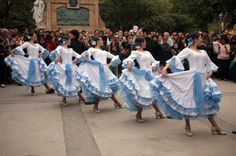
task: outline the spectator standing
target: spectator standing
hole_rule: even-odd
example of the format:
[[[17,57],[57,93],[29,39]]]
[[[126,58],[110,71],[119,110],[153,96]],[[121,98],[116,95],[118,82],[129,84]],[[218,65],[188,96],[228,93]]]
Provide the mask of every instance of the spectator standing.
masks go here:
[[[227,37],[224,35],[222,35],[220,39],[220,42],[218,43],[217,60],[219,68],[218,72],[218,76],[221,80],[225,80],[229,78],[229,72],[230,50],[230,45],[228,43]]]
[[[231,58],[230,62],[231,60],[230,69],[230,79],[234,82],[236,82],[236,35],[232,36],[232,37],[230,41],[231,56],[230,54],[231,57],[229,58]]]
[[[68,46],[73,49],[76,53],[81,54],[88,49],[86,47],[79,39],[79,35],[80,36],[79,32],[76,30],[71,30],[69,34],[70,40],[71,40],[71,44]]]
[[[1,36],[0,39],[0,87],[5,88],[6,84],[5,86],[6,82],[6,76],[7,78],[6,73],[7,69],[6,65],[4,61],[5,58],[8,54],[8,50],[7,50],[5,45],[5,41]]]

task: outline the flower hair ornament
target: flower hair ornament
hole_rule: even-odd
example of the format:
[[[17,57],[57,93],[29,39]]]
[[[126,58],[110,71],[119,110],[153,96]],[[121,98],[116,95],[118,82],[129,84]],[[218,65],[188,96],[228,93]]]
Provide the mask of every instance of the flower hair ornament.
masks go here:
[[[96,41],[92,39],[91,42],[92,45],[95,46],[96,46]]]
[[[32,37],[28,35],[26,36],[28,40],[32,39],[30,38]]]
[[[190,36],[187,40],[188,42],[188,46],[191,46],[193,42],[193,38],[191,37]]]
[[[59,38],[59,42],[62,46],[63,45],[66,43],[67,39],[62,37],[63,38]]]
[[[143,43],[138,41],[138,43],[136,40],[135,44],[135,48],[138,49],[141,47],[141,43]]]
[[[31,39],[31,36],[27,35],[25,35],[24,38],[27,42],[28,41]]]

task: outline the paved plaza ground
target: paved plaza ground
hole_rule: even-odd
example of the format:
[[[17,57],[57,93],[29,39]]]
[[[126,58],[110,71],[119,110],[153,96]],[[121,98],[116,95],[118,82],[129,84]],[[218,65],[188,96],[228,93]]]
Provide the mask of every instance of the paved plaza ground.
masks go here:
[[[223,98],[221,104],[221,109],[217,116],[217,120],[221,126],[228,134],[227,136],[215,136],[211,135],[209,122],[205,119],[200,118],[196,120],[192,121],[192,130],[195,136],[191,137],[184,136],[184,121],[168,119],[155,119],[154,110],[152,109],[144,111],[143,116],[145,123],[139,123],[135,122],[135,112],[130,112],[124,109],[115,109],[111,100],[102,101],[100,105],[101,113],[94,113],[91,105],[78,104],[78,99],[72,98],[68,100],[69,106],[60,106],[59,101],[62,99],[54,94],[46,95],[43,87],[36,88],[37,96],[31,96],[29,89],[22,86],[14,85],[9,85],[5,88],[0,88],[0,156],[191,156],[236,156],[236,135],[231,133],[233,129],[236,130],[236,84],[229,81],[216,81],[220,87],[223,94]],[[118,96],[118,99],[123,102],[122,96]]]

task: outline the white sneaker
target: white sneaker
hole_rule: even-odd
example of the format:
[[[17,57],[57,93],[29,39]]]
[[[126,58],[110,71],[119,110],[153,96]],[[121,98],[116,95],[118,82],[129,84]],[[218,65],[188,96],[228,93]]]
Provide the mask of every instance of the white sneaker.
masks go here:
[[[0,87],[5,88],[7,86],[5,84],[1,84]]]

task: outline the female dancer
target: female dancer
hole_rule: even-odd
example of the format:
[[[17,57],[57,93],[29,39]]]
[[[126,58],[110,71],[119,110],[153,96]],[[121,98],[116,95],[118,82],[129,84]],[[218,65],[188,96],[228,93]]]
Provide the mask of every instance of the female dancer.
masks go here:
[[[183,50],[175,57],[167,61],[167,63],[162,72],[162,77],[158,76],[151,82],[151,86],[158,103],[166,114],[171,117],[177,119],[185,119],[185,134],[188,136],[192,136],[192,132],[190,123],[190,119],[193,119],[199,116],[203,116],[207,117],[210,122],[212,126],[211,130],[212,134],[225,135],[226,133],[221,130],[219,126],[215,121],[214,116],[219,109],[219,104],[221,97],[221,93],[217,85],[210,78],[213,71],[217,70],[218,67],[214,64],[211,61],[207,54],[204,50],[199,50],[198,47],[203,41],[201,33],[197,33],[192,36],[192,44],[188,47]],[[186,59],[189,61],[190,71],[179,71],[184,68],[182,64],[176,65],[176,61]],[[167,69],[169,68],[173,71],[172,72],[178,71],[180,72],[172,73],[167,75]]]
[[[123,66],[128,68],[123,70],[120,79],[122,85],[125,101],[125,106],[128,110],[133,111],[137,111],[136,117],[136,121],[141,123],[145,121],[143,120],[142,115],[142,111],[144,107],[148,107],[151,105],[153,106],[156,112],[155,111],[156,118],[164,118],[164,116],[156,104],[154,99],[154,95],[152,94],[151,89],[149,85],[151,80],[153,79],[153,74],[152,70],[156,71],[155,68],[159,67],[159,62],[155,61],[155,60],[149,51],[143,51],[146,46],[146,41],[141,37],[137,37],[135,41],[135,44],[137,49],[136,51],[132,51],[130,56],[126,59],[123,62]],[[140,67],[140,69],[134,67],[134,60],[138,60],[137,61]]]
[[[31,91],[32,95],[35,95],[35,91],[34,87],[44,84],[46,91],[47,94],[54,93],[54,90],[48,86],[47,82],[48,80],[47,70],[47,66],[42,58],[46,58],[48,55],[48,51],[38,44],[35,44],[36,40],[37,42],[37,37],[36,33],[30,33],[28,37],[29,41],[24,43],[13,50],[11,54],[6,58],[5,59],[6,64],[7,64],[11,67],[12,71],[12,79],[21,84],[27,86],[31,86]],[[24,57],[25,53],[24,53],[23,49],[27,49],[28,57]],[[15,55],[15,54],[19,54],[20,55]]]
[[[114,102],[115,109],[116,108],[122,108],[122,106],[119,102],[114,95],[118,90],[119,88],[119,81],[117,77],[110,71],[109,67],[118,65],[120,62],[119,57],[117,56],[112,55],[111,53],[101,49],[101,46],[103,46],[103,41],[101,37],[94,37],[92,42],[95,47],[96,48],[91,48],[87,51],[81,55],[88,57],[89,59],[91,55],[94,59],[95,60],[88,59],[89,64],[84,62],[79,65],[79,75],[80,73],[79,79],[82,85],[82,89],[85,94],[87,103],[88,102],[96,101],[93,108],[94,112],[100,113],[100,110],[98,107],[100,99],[107,98],[111,97],[111,98]],[[112,59],[110,63],[108,65],[107,62],[107,58],[108,58]]]
[[[81,56],[75,52],[70,48],[68,48],[68,45],[70,45],[70,41],[68,36],[63,36],[59,41],[60,45],[56,48],[56,50],[50,53],[50,59],[55,60],[49,66],[49,78],[51,79],[53,86],[56,91],[58,95],[63,97],[62,102],[63,105],[67,105],[66,98],[67,97],[79,96],[80,101],[84,101],[84,99],[80,92],[80,84],[76,77],[78,73],[77,72],[78,68],[76,64],[77,61]],[[75,57],[74,61],[72,58]]]

